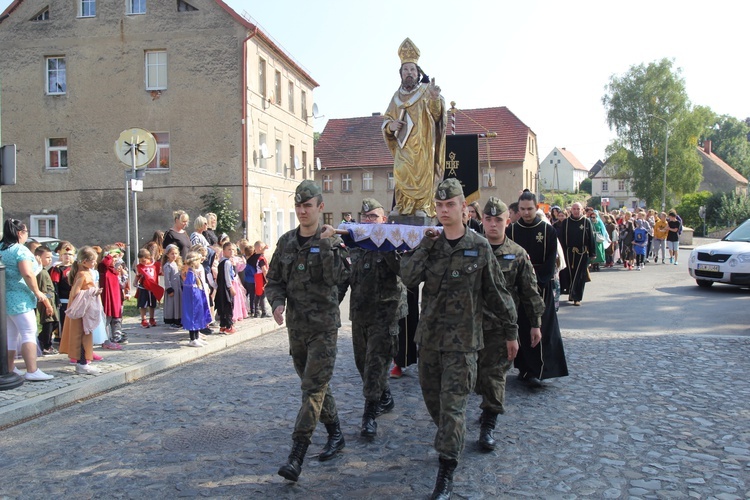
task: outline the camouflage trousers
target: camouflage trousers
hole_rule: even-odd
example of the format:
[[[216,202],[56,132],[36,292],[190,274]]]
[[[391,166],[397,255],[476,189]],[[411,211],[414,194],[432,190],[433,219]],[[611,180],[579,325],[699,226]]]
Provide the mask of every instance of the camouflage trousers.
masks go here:
[[[389,325],[367,325],[352,321],[352,338],[355,363],[363,382],[363,394],[366,401],[379,401],[383,392],[388,388],[388,373],[391,362],[398,352],[398,339],[399,327],[397,321]]]
[[[508,360],[507,344],[501,335],[484,332],[484,348],[478,352],[477,365],[477,380],[475,392],[483,398],[480,408],[498,414],[504,414],[506,375],[513,362]]]
[[[309,443],[319,420],[323,423],[332,423],[337,417],[336,404],[330,389],[329,383],[332,377],[337,351],[337,330],[318,332],[311,332],[307,330],[288,330],[291,357],[296,371],[301,380],[302,402],[296,419],[293,440],[300,440]]]
[[[424,345],[420,345],[420,355],[418,363],[420,383],[425,404],[429,413],[438,428],[434,445],[441,458],[457,460],[463,450],[466,430],[465,414],[469,396],[475,385],[477,370],[477,352],[444,352],[427,349]]]

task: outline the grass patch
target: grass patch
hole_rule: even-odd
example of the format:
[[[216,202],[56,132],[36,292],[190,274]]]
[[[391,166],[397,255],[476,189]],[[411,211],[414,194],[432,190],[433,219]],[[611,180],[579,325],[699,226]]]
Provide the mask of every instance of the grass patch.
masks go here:
[[[140,313],[137,304],[137,298],[132,298],[123,302],[123,318],[130,317],[140,317]]]

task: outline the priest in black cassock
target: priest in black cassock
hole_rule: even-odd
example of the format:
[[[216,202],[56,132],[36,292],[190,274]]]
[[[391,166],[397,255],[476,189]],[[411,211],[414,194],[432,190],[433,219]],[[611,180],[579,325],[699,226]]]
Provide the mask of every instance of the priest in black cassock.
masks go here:
[[[564,251],[567,267],[560,272],[561,291],[569,293],[569,301],[572,301],[574,306],[579,306],[583,298],[585,284],[588,279],[588,272],[589,258],[596,255],[596,242],[593,227],[589,219],[584,215],[581,203],[572,204],[570,216],[562,222],[558,228],[558,237]]]
[[[560,330],[554,303],[554,279],[557,248],[557,235],[554,228],[536,214],[537,208],[536,198],[533,193],[526,191],[519,197],[518,208],[521,218],[507,228],[506,235],[526,250],[533,265],[536,275],[539,292],[544,301],[545,308],[541,320],[542,341],[532,348],[530,332],[531,324],[522,307],[518,310],[518,326],[520,349],[513,365],[519,370],[519,378],[525,381],[532,387],[541,387],[544,379],[567,376],[568,372]]]

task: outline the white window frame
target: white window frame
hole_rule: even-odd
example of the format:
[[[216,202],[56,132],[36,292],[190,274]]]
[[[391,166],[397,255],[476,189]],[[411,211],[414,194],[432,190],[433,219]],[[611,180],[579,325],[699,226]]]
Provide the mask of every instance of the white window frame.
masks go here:
[[[302,120],[307,121],[308,120],[306,91],[302,90],[300,91],[301,113],[301,118]]]
[[[496,187],[496,173],[494,167],[482,167],[482,188],[491,188]]]
[[[276,216],[276,224],[277,236],[277,240],[285,233],[284,226],[285,213],[283,209],[277,209]]]
[[[288,106],[289,112],[293,114],[295,109],[294,96],[294,83],[290,81],[288,83],[288,94],[289,108]]]
[[[374,177],[372,172],[362,172],[362,191],[374,191]]]
[[[78,0],[78,18],[87,18],[96,17],[96,0]],[[88,10],[88,13],[85,11]]]
[[[259,57],[258,68],[258,92],[264,101],[267,96],[267,90],[266,73],[267,65],[265,59]]]
[[[322,181],[323,188],[323,192],[326,193],[332,193],[333,191],[333,181],[332,174],[324,174],[323,177],[323,183]]]
[[[126,15],[139,15],[146,14],[146,0],[126,0]]]
[[[341,192],[352,192],[352,181],[351,174],[347,173],[342,173],[341,176]]]
[[[170,136],[169,132],[152,132],[157,142],[157,149],[153,161],[147,165],[148,171],[169,171],[171,166]]]
[[[297,225],[296,212],[292,209],[289,213],[289,224],[290,230],[295,228]]]
[[[45,139],[45,165],[46,169],[55,171],[60,170],[66,170],[69,168],[68,155],[68,143],[67,138],[54,137],[56,138],[49,138]],[[65,140],[65,146],[52,146],[50,142],[54,140]],[[55,153],[57,153],[58,165],[53,167],[51,155]],[[65,166],[62,165],[63,161],[62,162],[63,155],[65,158]]]
[[[262,238],[264,242],[272,241],[271,234],[271,212],[270,208],[264,208],[263,211],[264,216],[263,220],[262,229]]]
[[[46,77],[45,84],[46,95],[65,95],[67,91],[66,74],[66,65],[64,56],[51,56],[45,58],[45,73]],[[53,82],[60,86],[60,81],[62,81],[62,90],[51,90],[51,83]],[[56,68],[50,68],[50,64],[52,61],[56,61]],[[62,70],[60,67],[60,61],[62,61]]]
[[[30,215],[30,220],[29,229],[30,233],[29,236],[36,237],[43,237],[58,238],[58,231],[59,227],[58,220],[58,215],[43,214],[41,215]],[[44,223],[46,234],[41,234],[39,230],[40,223]],[[50,230],[50,222],[52,227]]]
[[[283,168],[282,155],[281,157],[282,142],[280,139],[276,139],[275,144],[276,173],[278,175],[284,175]]]
[[[295,160],[295,146],[290,144],[289,149],[289,179],[296,179],[296,168],[294,160]]]
[[[280,71],[275,71],[274,78],[274,92],[275,104],[281,106],[282,102],[281,93],[282,80]]]
[[[258,146],[259,160],[258,167],[263,170],[267,170],[267,160],[262,154],[263,149],[263,145],[266,145],[266,152],[267,150],[267,134],[264,132],[259,132],[259,139]]]
[[[392,172],[388,172],[387,177],[387,191],[393,191],[395,188],[395,180],[394,173]]]
[[[608,192],[608,180],[602,180],[602,192]]]
[[[626,181],[624,180],[618,180],[618,191],[626,191]]]
[[[163,90],[167,89],[168,71],[168,58],[166,50],[147,50],[144,57],[145,69],[145,87],[147,91],[156,90]],[[156,80],[152,86],[151,82],[153,75]]]

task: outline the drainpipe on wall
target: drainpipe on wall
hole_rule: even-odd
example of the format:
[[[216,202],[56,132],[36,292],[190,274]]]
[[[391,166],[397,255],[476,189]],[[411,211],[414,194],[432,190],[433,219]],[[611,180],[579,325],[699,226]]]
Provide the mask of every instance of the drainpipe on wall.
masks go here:
[[[247,150],[247,132],[248,128],[247,119],[247,97],[248,93],[247,84],[247,42],[256,35],[259,27],[255,26],[255,30],[243,40],[242,61],[242,219],[244,227],[243,236],[247,237],[249,229],[248,224],[248,176],[247,163],[248,159]]]

